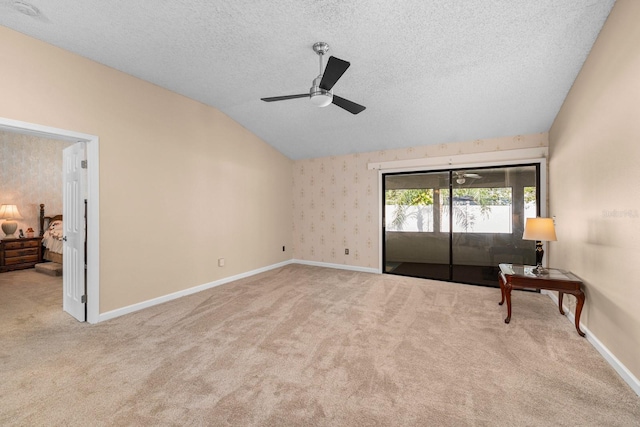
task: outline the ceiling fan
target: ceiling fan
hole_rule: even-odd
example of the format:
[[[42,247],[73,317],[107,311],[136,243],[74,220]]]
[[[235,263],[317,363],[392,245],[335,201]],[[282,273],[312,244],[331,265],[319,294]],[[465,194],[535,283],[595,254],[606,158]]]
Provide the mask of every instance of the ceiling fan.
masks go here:
[[[309,93],[272,97],[260,99],[266,102],[271,102],[299,98],[309,97],[312,103],[319,107],[324,107],[332,103],[355,115],[363,111],[366,107],[358,104],[346,99],[333,94],[332,88],[348,68],[350,63],[333,56],[329,57],[326,67],[323,73],[323,57],[329,49],[328,43],[323,42],[318,42],[313,45],[313,50],[319,55],[320,65],[320,74],[314,79]]]
[[[466,178],[474,179],[478,179],[482,178],[482,176],[478,174],[474,173],[465,173],[457,171],[453,171],[456,177],[456,182],[459,184],[463,184],[466,182]]]

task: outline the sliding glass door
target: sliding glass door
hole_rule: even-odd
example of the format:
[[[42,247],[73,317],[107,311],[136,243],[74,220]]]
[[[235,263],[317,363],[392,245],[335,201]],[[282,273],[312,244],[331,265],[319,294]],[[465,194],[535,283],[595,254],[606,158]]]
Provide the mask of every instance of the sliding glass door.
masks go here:
[[[504,262],[529,264],[535,263],[535,242],[522,240],[525,218],[537,216],[538,210],[538,165],[533,165],[469,169],[454,169],[443,171],[394,174],[384,174],[384,266],[387,273],[492,286],[497,286],[497,265]]]

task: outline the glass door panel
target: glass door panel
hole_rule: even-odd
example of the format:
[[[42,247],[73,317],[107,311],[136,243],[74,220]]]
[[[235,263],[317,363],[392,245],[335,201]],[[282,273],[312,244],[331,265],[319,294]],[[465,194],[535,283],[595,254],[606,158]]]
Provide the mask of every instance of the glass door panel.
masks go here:
[[[385,175],[384,180],[384,250],[385,272],[389,273],[442,280],[450,280],[450,238],[448,232],[443,232],[441,223],[440,192],[449,189],[449,171],[412,174]]]
[[[458,282],[497,286],[498,263],[513,263],[526,264],[535,263],[535,242],[521,240],[524,227],[524,218],[528,215],[536,216],[535,198],[537,182],[537,166],[517,166],[510,167],[456,170],[452,171],[452,186],[453,200],[448,205],[453,213],[452,254],[452,280]],[[528,211],[525,194],[528,190],[529,197],[533,194],[533,204],[529,203]]]

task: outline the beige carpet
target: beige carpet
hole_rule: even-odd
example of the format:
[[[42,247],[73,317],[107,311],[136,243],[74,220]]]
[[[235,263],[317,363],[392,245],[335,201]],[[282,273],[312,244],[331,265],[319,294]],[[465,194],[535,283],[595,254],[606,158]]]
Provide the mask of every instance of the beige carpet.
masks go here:
[[[0,425],[120,425],[347,426],[640,426],[640,399],[618,376],[545,295],[513,292],[514,313],[510,326],[503,323],[506,309],[497,305],[500,290],[388,275],[377,275],[297,265],[291,265],[96,325],[80,324],[61,311],[61,279],[27,271],[0,273]]]

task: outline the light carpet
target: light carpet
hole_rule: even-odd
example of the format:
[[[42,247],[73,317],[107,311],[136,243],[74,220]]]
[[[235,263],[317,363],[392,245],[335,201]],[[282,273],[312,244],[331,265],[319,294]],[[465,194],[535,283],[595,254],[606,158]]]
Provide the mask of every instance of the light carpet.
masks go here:
[[[32,270],[0,274],[0,425],[74,425],[355,426],[640,426],[640,398],[631,390],[545,295],[514,291],[512,323],[504,324],[506,308],[498,305],[500,290],[391,275],[381,275],[298,265],[290,265],[95,325],[79,323],[61,311],[61,278],[45,276]]]

